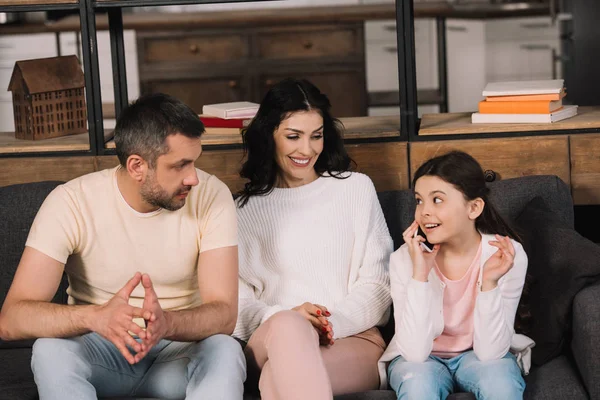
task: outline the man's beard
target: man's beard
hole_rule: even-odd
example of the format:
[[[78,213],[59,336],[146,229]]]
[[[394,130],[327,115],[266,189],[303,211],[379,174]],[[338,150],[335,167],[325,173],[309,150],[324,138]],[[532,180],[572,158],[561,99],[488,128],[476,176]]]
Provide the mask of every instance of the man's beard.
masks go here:
[[[171,211],[175,211],[181,208],[185,205],[185,198],[181,199],[177,198],[176,196],[183,193],[191,191],[191,186],[187,186],[178,190],[172,195],[170,194],[160,186],[153,175],[150,175],[142,185],[140,193],[144,201],[151,205]]]

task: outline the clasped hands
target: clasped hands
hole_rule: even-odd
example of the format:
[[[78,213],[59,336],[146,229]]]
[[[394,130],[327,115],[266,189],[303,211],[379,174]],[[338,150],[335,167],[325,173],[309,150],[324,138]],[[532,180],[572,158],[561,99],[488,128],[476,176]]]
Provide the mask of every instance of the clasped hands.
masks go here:
[[[106,303],[96,307],[91,324],[92,331],[97,333],[114,344],[120,352],[131,365],[141,361],[157,343],[168,335],[168,314],[164,312],[160,305],[151,280],[148,274],[142,274],[138,272]],[[142,308],[131,306],[128,301],[133,291],[141,283],[145,290]],[[144,318],[146,326],[145,330],[132,320],[136,318]],[[130,332],[140,338],[141,342],[136,341]],[[131,352],[128,347],[135,353]]]
[[[334,344],[333,335],[333,324],[328,319],[331,315],[331,314],[326,307],[316,304],[306,302],[301,305],[293,308],[293,310],[298,312],[311,323],[319,335],[320,344],[325,346]]]

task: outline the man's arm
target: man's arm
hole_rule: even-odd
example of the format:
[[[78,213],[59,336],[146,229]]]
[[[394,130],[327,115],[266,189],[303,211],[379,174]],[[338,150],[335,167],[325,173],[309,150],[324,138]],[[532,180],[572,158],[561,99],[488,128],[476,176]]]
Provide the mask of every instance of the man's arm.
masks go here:
[[[167,326],[166,338],[178,341],[197,341],[218,333],[229,335],[233,332],[237,318],[238,306],[238,250],[237,245],[210,250],[200,253],[198,263],[198,285],[203,304],[192,309],[172,312],[166,312]]]
[[[144,340],[145,350],[136,355],[136,361],[141,360],[150,349],[162,339],[187,342],[198,341],[218,333],[229,335],[233,332],[237,318],[238,302],[238,253],[237,246],[229,246],[210,250],[200,253],[198,264],[198,285],[202,302],[200,306],[185,310],[175,311],[162,311],[150,277],[146,274],[142,275],[142,283],[145,289],[145,295],[143,308],[152,312],[152,319],[147,321],[146,340]]]
[[[25,247],[24,251],[11,286],[0,313],[0,337],[4,340],[13,340],[43,337],[66,337],[80,335],[90,331],[89,325],[90,307],[80,306],[68,306],[50,303],[60,283],[64,269],[64,264],[30,247]]]
[[[94,331],[114,343],[128,361],[134,364],[134,358],[125,345],[141,352],[142,348],[129,334],[129,330],[144,339],[145,333],[138,325],[132,322],[133,318],[152,318],[151,313],[129,305],[128,300],[134,288],[140,283],[141,276],[138,272],[109,302],[101,306],[78,306],[54,304],[50,302],[60,283],[64,269],[64,264],[30,247],[26,247],[16,272],[15,276],[0,313],[0,337],[4,340],[13,340],[46,337],[71,337]]]

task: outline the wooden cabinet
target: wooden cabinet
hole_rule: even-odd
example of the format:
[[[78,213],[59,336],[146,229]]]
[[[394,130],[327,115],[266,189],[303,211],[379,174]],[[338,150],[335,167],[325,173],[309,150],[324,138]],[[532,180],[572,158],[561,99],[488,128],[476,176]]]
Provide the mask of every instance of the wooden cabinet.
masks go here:
[[[600,204],[600,135],[593,134],[587,135],[571,135],[570,140],[571,174],[572,194],[575,203],[583,205]]]
[[[471,154],[488,174],[490,180],[505,179],[529,175],[557,175],[566,183],[570,185],[569,136],[564,136],[509,138],[437,141],[410,143],[411,180],[419,166],[428,159],[452,150],[460,150]]]
[[[336,117],[366,116],[366,94],[363,26],[361,22],[334,24],[304,24],[281,26],[242,27],[231,29],[210,29],[187,32],[140,32],[137,37],[141,88],[142,93],[163,92],[180,98],[192,107],[195,111],[200,112],[204,104],[247,100],[259,103],[269,88],[277,82],[288,77],[305,78],[310,80],[329,97],[333,106],[332,111]]]

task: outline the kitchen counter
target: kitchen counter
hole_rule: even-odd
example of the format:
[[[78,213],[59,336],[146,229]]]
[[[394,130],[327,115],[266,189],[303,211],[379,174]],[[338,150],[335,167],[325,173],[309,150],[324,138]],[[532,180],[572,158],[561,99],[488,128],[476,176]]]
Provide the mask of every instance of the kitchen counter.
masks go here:
[[[221,27],[238,27],[260,25],[285,25],[304,21],[312,23],[336,23],[388,19],[394,19],[396,14],[395,3],[385,4],[291,8],[238,10],[229,12],[217,11],[206,12],[166,13],[153,12],[127,13],[123,15],[124,28],[137,30],[178,29]],[[414,3],[414,18],[430,18],[483,19],[550,15],[548,4],[526,2],[503,4],[451,4],[447,2]],[[73,15],[54,22],[42,24],[30,23],[0,26],[0,34],[17,34],[28,33],[74,31],[79,30],[79,15]],[[97,30],[108,30],[108,20],[105,14],[97,17]]]

